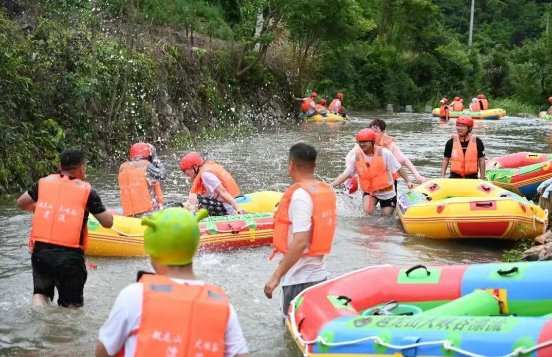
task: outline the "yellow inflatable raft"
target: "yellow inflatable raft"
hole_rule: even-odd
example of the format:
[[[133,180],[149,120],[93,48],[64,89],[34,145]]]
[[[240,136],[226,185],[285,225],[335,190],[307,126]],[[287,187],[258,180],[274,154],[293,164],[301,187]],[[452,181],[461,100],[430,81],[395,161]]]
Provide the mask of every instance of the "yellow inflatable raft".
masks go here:
[[[307,122],[343,122],[345,118],[341,116],[336,114],[330,113],[325,114],[327,115],[322,115],[318,114],[311,117],[306,117],[305,120]]]
[[[475,112],[467,110],[461,111],[449,111],[449,118],[457,118],[466,115],[472,117],[473,119],[488,120],[499,120],[506,115],[506,111],[504,109],[497,108],[493,109],[489,109],[481,111]],[[432,112],[433,117],[440,117],[440,108],[435,108]]]
[[[547,213],[538,206],[515,194],[482,180],[468,179],[434,179],[400,195],[398,202],[400,218],[407,233],[413,235],[421,235],[426,237],[439,239],[458,238],[495,238],[502,239],[533,238],[545,232],[548,224]]]
[[[209,217],[199,222],[201,232],[200,245],[200,250],[226,250],[240,247],[266,245],[272,241],[274,223],[273,212],[283,193],[271,191],[265,191],[244,196],[249,202],[241,202],[240,206],[248,212],[248,214],[213,217]],[[88,247],[85,255],[94,256],[125,257],[137,257],[146,256],[143,246],[143,234],[146,227],[141,225],[141,218],[114,216],[114,223],[112,228],[103,228],[92,216],[88,222]]]

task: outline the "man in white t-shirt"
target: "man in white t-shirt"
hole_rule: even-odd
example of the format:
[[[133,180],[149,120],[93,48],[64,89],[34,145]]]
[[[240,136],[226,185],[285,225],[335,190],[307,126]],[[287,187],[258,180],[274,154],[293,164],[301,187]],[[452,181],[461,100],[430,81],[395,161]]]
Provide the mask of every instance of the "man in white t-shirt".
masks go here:
[[[381,209],[381,214],[385,216],[393,215],[397,200],[397,196],[394,184],[398,174],[404,179],[411,190],[414,186],[401,166],[401,165],[389,150],[375,145],[376,133],[371,129],[362,129],[356,137],[359,148],[348,154],[346,161],[346,168],[344,172],[329,185],[334,187],[344,182],[350,177],[355,175],[359,176],[360,185],[363,191],[363,207],[366,213],[371,215],[376,204],[379,202]]]
[[[265,296],[272,298],[273,292],[281,281],[283,289],[283,313],[287,315],[290,302],[303,290],[327,279],[327,274],[324,256],[330,252],[336,223],[336,206],[335,195],[328,185],[315,179],[314,174],[317,153],[313,146],[302,143],[297,143],[290,148],[288,168],[289,174],[295,184],[286,190],[279,204],[275,217],[275,224],[273,244],[277,251],[285,255],[264,287]],[[312,222],[318,222],[315,226]]]
[[[205,210],[199,211],[195,220],[191,212],[178,208],[169,208],[154,214],[152,219],[143,218],[142,224],[149,226],[144,233],[144,248],[150,256],[156,275],[144,275],[139,281],[124,288],[118,296],[107,320],[100,330],[96,351],[96,357],[114,356],[123,351],[124,357],[181,355],[190,356],[206,355],[223,349],[225,357],[248,357],[248,351],[246,342],[234,308],[228,301],[222,288],[196,279],[193,271],[192,260],[199,244],[199,228],[196,221],[208,215]],[[206,318],[210,318],[208,330],[204,327]]]
[[[202,157],[196,152],[190,152],[181,158],[179,165],[181,170],[189,177],[194,180],[189,193],[188,202],[184,205],[188,210],[196,207],[208,209],[210,216],[216,216],[227,215],[237,213],[243,214],[245,212],[234,199],[240,195],[240,190],[236,182],[230,174],[220,165],[212,161],[204,161]]]

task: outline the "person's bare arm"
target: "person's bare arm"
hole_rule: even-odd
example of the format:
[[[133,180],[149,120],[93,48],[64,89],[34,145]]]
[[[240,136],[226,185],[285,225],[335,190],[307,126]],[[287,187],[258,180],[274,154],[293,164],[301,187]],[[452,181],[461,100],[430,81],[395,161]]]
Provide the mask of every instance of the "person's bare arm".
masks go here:
[[[441,171],[441,178],[445,178],[448,166],[450,159],[451,158],[445,157],[443,159]]]
[[[27,192],[26,192],[21,195],[17,201],[17,206],[23,210],[33,212],[35,211],[36,203]]]
[[[245,213],[245,212],[239,205],[228,191],[221,185],[220,185],[216,188],[215,192],[221,196],[227,203],[231,204],[234,209],[239,213]]]
[[[289,270],[303,255],[304,250],[307,248],[310,236],[310,230],[305,232],[298,232],[293,234],[293,238],[288,250],[285,254],[281,262],[265,285],[264,290],[265,295],[270,299],[272,298],[272,293],[280,283],[281,279]]]
[[[103,227],[107,228],[111,228],[113,225],[113,215],[110,213],[106,211],[103,212],[98,214],[94,214],[94,216]]]
[[[341,184],[347,180],[350,176],[344,173],[340,175],[332,182],[330,184],[331,187],[335,187]]]
[[[105,347],[103,343],[101,341],[97,341],[95,352],[95,356],[98,357],[111,357],[107,352]]]
[[[480,173],[479,178],[483,180],[485,179],[486,165],[485,157],[480,157],[479,160],[479,171]]]

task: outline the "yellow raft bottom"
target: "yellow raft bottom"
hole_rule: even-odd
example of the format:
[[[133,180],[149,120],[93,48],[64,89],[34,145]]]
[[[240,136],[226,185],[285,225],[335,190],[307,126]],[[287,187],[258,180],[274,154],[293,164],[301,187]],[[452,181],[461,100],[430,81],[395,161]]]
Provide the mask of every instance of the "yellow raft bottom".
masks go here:
[[[319,114],[309,117],[304,120],[307,122],[343,122],[344,118],[341,116],[336,114],[330,113],[326,114],[328,115],[323,116]]]

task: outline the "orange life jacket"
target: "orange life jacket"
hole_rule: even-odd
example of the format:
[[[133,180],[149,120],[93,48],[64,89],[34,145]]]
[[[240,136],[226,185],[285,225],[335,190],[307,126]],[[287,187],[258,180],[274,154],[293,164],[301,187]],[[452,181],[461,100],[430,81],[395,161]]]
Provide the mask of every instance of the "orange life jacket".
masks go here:
[[[222,166],[212,161],[206,161],[202,166],[198,173],[197,177],[195,178],[190,190],[190,194],[194,193],[204,195],[206,194],[206,190],[204,186],[201,178],[203,173],[206,171],[210,172],[216,175],[221,182],[224,188],[229,192],[232,197],[236,197],[240,195],[240,190],[238,185],[229,172],[225,170]]]
[[[444,104],[443,103],[440,107],[440,115],[441,117],[445,117],[448,116],[449,109],[448,105]]]
[[[455,111],[463,111],[463,103],[459,101],[453,101],[452,104],[452,110]]]
[[[382,136],[378,143],[376,144],[378,145],[385,148],[389,150],[391,150],[392,145],[396,140],[395,138],[387,135],[382,135]]]
[[[451,156],[451,172],[458,174],[463,176],[476,173],[478,172],[478,154],[476,141],[476,137],[472,136],[469,140],[468,146],[465,154],[464,154],[458,135],[455,135],[451,137],[453,140],[453,146]]]
[[[332,112],[333,113],[338,113],[341,111],[341,107],[342,105],[341,100],[337,99],[333,99],[328,108],[328,110]]]
[[[477,112],[481,111],[482,110],[481,105],[479,100],[478,102],[472,103],[470,105],[470,111]]]
[[[91,187],[89,183],[76,179],[71,180],[67,175],[62,177],[58,174],[54,174],[47,177],[40,179],[38,185],[38,196],[32,222],[32,227],[29,245],[32,251],[35,241],[48,243],[66,247],[86,249],[87,245],[87,225],[84,226],[83,238],[81,242],[81,234],[86,207]]]
[[[356,170],[359,177],[360,185],[363,191],[371,194],[375,192],[385,192],[393,189],[393,185],[388,184],[390,176],[385,165],[383,158],[383,149],[380,147],[376,147],[374,153],[371,164],[368,164],[365,160],[362,150],[358,150],[355,154],[356,166]]]
[[[206,357],[224,357],[225,333],[230,314],[229,302],[223,289],[212,284],[198,285],[179,284],[164,276],[146,274],[139,280],[143,285],[143,304],[140,324],[137,330],[131,331],[130,335],[137,334],[137,341],[135,357],[166,356],[189,357],[201,356]],[[124,357],[124,349],[117,354]]]
[[[150,161],[144,160],[139,160],[135,161],[127,161],[120,166],[118,179],[120,190],[120,198],[124,216],[131,216],[146,212],[153,210],[156,206],[152,203],[152,199],[147,178],[147,167]]]
[[[483,105],[483,109],[481,110],[488,110],[489,108],[488,100],[486,99],[481,99]]]
[[[301,109],[303,113],[306,113],[311,110],[311,102],[314,100],[310,97],[304,99],[302,105],[301,104]]]
[[[304,255],[313,256],[318,256],[330,253],[336,226],[336,200],[334,192],[326,183],[320,181],[297,183],[288,188],[281,199],[274,217],[275,220],[273,241],[270,245],[275,248],[274,253],[271,258],[278,252],[286,253],[288,248],[288,236],[291,223],[289,219],[289,209],[293,193],[300,188],[305,189],[310,195],[313,201],[312,228],[312,238],[308,252]]]

